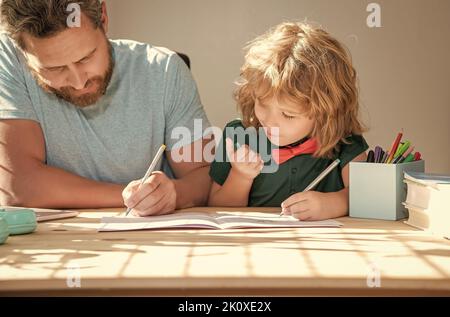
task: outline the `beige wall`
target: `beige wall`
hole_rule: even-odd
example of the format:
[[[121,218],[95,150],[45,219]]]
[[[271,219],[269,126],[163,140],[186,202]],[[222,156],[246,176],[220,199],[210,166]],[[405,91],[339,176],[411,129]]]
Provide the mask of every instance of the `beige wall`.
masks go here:
[[[192,61],[193,72],[207,113],[213,124],[223,127],[225,123],[237,116],[232,98],[233,84],[243,60],[242,48],[246,42],[282,21],[307,19],[319,23],[350,48],[360,78],[362,115],[370,130],[365,136],[371,146],[378,144],[388,148],[399,129],[403,128],[406,138],[412,141],[425,157],[428,172],[439,172],[450,173],[450,0],[377,0],[381,7],[382,27],[373,29],[366,27],[367,4],[374,1],[354,0],[337,1],[332,0],[130,0],[108,0],[111,22],[109,35],[113,38],[129,38],[187,53]]]

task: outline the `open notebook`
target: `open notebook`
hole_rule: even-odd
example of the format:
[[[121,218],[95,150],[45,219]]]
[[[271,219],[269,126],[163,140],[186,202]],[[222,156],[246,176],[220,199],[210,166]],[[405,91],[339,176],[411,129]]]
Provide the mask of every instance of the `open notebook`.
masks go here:
[[[140,217],[129,216],[105,217],[101,220],[102,224],[98,231],[124,231],[153,229],[182,228],[226,229],[249,228],[287,228],[310,227],[339,227],[343,225],[336,220],[314,221],[302,221],[290,216],[266,215],[262,216],[238,215],[234,213],[216,212],[218,213],[207,213],[187,212],[160,216]]]

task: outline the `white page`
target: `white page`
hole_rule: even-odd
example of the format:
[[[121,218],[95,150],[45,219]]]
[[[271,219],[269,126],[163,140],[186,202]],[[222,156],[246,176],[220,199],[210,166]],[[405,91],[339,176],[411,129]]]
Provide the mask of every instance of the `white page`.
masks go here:
[[[212,213],[196,213],[191,212],[187,213],[177,213],[168,215],[145,217],[124,216],[116,217],[103,217],[102,222],[103,226],[98,231],[121,231],[172,228],[206,228],[215,229],[238,228],[276,228],[309,227],[338,227],[343,225],[335,220],[331,220],[308,222],[300,221],[290,216],[267,215],[267,216],[236,215],[235,213],[226,213],[222,212]]]
[[[174,214],[145,217],[126,216],[108,217],[103,217],[101,221],[104,225],[98,231],[114,231],[137,230],[165,228],[209,228],[220,229],[219,225],[216,221],[214,216],[211,216],[205,213],[176,213]]]
[[[252,227],[259,228],[280,228],[315,227],[338,227],[343,225],[335,220],[315,221],[301,221],[291,216],[281,216],[277,215],[263,216],[250,216],[228,215],[217,217],[218,222],[223,229],[240,228],[248,228]]]

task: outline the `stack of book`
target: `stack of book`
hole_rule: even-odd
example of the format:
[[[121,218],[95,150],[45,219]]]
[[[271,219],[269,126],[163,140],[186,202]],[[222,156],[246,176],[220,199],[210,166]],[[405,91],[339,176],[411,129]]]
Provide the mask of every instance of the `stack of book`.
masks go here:
[[[412,172],[405,172],[404,182],[407,184],[407,195],[404,204],[409,213],[409,219],[404,223],[418,228],[429,231],[436,235],[442,236],[450,239],[450,176]]]

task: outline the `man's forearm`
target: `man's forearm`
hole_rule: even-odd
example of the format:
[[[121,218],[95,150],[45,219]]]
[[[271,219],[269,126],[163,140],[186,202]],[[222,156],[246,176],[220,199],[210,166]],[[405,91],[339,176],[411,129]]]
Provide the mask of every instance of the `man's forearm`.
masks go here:
[[[125,186],[116,184],[98,182],[93,180],[87,179],[60,169],[48,166],[43,164],[40,164],[31,171],[23,172],[23,175],[13,175],[14,179],[9,189],[9,193],[2,193],[2,203],[6,203],[12,205],[16,205],[40,208],[93,208],[124,207],[121,193]]]
[[[208,174],[209,169],[209,165],[194,170],[180,179],[174,180],[175,186],[177,193],[176,209],[180,209],[192,207],[197,206],[205,206],[207,202],[211,184],[211,180]]]

